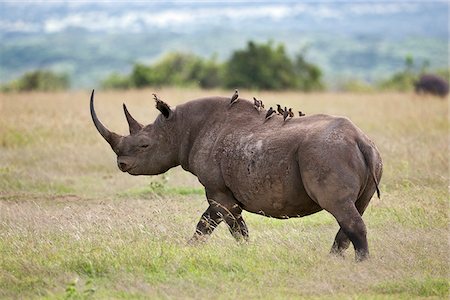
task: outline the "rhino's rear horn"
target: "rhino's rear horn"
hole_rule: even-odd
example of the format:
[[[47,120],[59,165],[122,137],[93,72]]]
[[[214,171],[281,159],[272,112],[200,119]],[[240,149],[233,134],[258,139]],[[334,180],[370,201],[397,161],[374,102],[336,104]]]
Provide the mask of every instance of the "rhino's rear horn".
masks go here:
[[[120,139],[119,135],[109,130],[98,120],[94,107],[94,90],[93,90],[91,95],[90,102],[90,111],[92,119],[98,131],[106,141],[110,144],[114,151]]]
[[[143,125],[136,121],[131,115],[127,109],[126,105],[124,104],[123,103],[123,107],[126,118],[129,125],[129,130],[131,135],[135,134],[140,131],[143,127]]]

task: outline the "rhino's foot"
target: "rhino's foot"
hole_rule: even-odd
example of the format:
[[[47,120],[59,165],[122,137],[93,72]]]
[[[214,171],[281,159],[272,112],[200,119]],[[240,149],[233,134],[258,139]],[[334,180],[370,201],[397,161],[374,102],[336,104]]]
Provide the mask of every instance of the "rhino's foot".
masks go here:
[[[187,245],[190,246],[195,246],[206,243],[208,236],[207,235],[203,235],[201,234],[195,233],[192,238],[188,240]]]
[[[345,257],[344,253],[347,248],[348,248],[350,244],[350,240],[347,236],[342,229],[339,229],[338,233],[337,233],[332,247],[330,251],[330,254],[335,255],[341,257]]]
[[[240,234],[236,233],[232,233],[233,236],[238,244],[248,244],[249,242],[249,237],[247,233],[247,235],[243,235],[239,233]]]
[[[232,235],[239,244],[243,244],[248,243],[249,237],[247,225],[240,214],[236,215],[231,218],[225,219],[226,222],[229,228],[229,230]]]
[[[355,251],[355,259],[357,262],[361,262],[366,260],[369,259],[369,252],[367,251]]]
[[[332,248],[329,253],[334,256],[340,258],[345,258],[345,252],[344,250],[340,250]]]

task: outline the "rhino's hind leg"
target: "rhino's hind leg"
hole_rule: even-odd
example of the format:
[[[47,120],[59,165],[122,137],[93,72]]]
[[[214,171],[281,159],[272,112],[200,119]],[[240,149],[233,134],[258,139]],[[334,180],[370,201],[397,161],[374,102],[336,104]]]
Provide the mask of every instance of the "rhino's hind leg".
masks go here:
[[[350,244],[350,240],[341,227],[336,235],[333,245],[330,252],[332,254],[343,256],[344,251],[348,248]],[[365,190],[361,196],[356,200],[355,206],[361,216],[363,215],[374,193],[376,188],[374,184],[370,184]]]
[[[340,200],[333,200],[322,196],[322,201],[319,202],[323,208],[334,216],[340,227],[335,239],[331,252],[342,255],[344,250],[348,248],[350,241],[353,245],[355,250],[355,256],[357,261],[361,261],[367,259],[369,256],[366,227],[363,221],[360,213],[352,200],[353,196],[350,194],[340,198]]]
[[[225,220],[229,228],[229,230],[233,237],[239,242],[248,241],[249,236],[248,234],[248,230],[247,226],[240,213],[239,214]]]
[[[350,240],[348,237],[341,228],[340,228],[336,235],[335,239],[330,252],[332,254],[342,256],[344,255],[344,251],[348,248],[350,244]]]
[[[335,240],[336,246],[338,252],[342,253],[349,244],[345,239],[344,234],[351,241],[355,249],[355,256],[357,261],[361,261],[367,259],[369,256],[368,244],[366,235],[367,235],[366,227],[362,219],[360,214],[356,208],[353,203],[348,203],[346,209],[342,208],[337,212],[331,212],[334,216],[338,222],[341,228],[338,233]]]

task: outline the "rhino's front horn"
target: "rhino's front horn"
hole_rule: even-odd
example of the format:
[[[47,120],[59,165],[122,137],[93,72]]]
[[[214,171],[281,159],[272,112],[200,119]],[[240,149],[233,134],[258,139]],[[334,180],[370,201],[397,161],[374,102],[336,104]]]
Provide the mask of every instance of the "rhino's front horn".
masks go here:
[[[143,125],[136,121],[131,115],[127,109],[126,105],[124,104],[123,103],[123,107],[126,118],[129,125],[129,130],[131,135],[132,135],[140,131],[143,127]]]
[[[117,134],[108,130],[98,119],[94,109],[94,90],[93,90],[91,95],[90,102],[90,110],[92,119],[96,127],[99,132],[103,137],[111,146],[114,150],[117,145],[118,141],[119,143],[120,136]]]

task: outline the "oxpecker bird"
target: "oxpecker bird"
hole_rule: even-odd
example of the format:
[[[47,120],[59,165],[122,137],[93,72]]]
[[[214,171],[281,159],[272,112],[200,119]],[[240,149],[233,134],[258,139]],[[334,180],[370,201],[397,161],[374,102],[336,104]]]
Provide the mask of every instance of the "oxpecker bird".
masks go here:
[[[239,97],[239,94],[238,89],[236,89],[232,97],[231,98],[230,105],[231,105],[237,101]]]
[[[275,112],[272,107],[270,107],[266,114],[265,119],[267,119],[271,117]]]
[[[277,106],[277,110],[278,114],[283,115],[284,115],[284,111],[278,103]]]
[[[169,116],[171,111],[170,106],[163,101],[159,98],[158,97],[155,93],[153,93],[154,99],[156,103],[156,108],[166,117],[168,117]]]
[[[283,113],[283,118],[285,122],[286,120],[289,115],[289,113],[286,107],[285,106]]]
[[[255,109],[259,112],[264,108],[264,104],[263,104],[262,100],[259,100],[254,97],[253,96],[254,104]]]
[[[254,97],[253,96],[254,101],[255,101],[259,102],[259,106],[262,108],[266,108],[265,107],[262,100],[259,100]]]
[[[303,111],[299,111],[299,117],[305,116],[304,112],[303,114],[302,112]]]
[[[294,114],[291,107],[290,109],[289,107],[288,112],[289,117],[292,117],[290,118],[294,117]]]
[[[165,103],[154,93],[152,94],[156,103],[156,107],[159,111]]]

